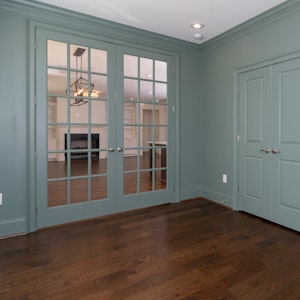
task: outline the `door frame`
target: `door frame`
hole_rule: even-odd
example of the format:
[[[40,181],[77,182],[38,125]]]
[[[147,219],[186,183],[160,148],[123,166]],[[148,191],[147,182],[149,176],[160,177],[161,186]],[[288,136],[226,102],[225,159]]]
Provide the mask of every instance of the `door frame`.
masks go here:
[[[112,43],[116,46],[124,46],[166,55],[172,56],[174,61],[173,69],[175,73],[175,89],[174,93],[175,97],[175,103],[174,107],[175,113],[174,117],[175,121],[174,133],[175,137],[175,167],[174,184],[172,187],[174,198],[171,203],[180,203],[180,148],[180,97],[180,55],[178,51],[168,50],[148,46],[141,44],[134,44],[133,47],[131,42],[120,41],[113,38],[108,38],[104,36],[94,34],[49,24],[34,20],[28,20],[28,51],[27,55],[28,61],[27,69],[28,83],[27,87],[28,109],[27,114],[28,120],[27,141],[28,158],[27,162],[28,178],[27,182],[28,186],[26,200],[27,232],[33,232],[37,230],[37,180],[36,169],[37,165],[36,156],[36,97],[36,70],[37,66],[36,61],[36,47],[39,43],[36,39],[36,29],[52,30],[61,33],[81,36],[88,39],[106,43]]]
[[[234,117],[233,122],[233,180],[233,210],[240,211],[239,181],[240,180],[239,167],[239,122],[238,124],[239,116],[239,76],[243,73],[255,70],[261,68],[266,67],[286,61],[295,59],[300,57],[300,51],[295,51],[284,55],[271,58],[248,65],[244,66],[238,68],[233,71],[233,113]]]

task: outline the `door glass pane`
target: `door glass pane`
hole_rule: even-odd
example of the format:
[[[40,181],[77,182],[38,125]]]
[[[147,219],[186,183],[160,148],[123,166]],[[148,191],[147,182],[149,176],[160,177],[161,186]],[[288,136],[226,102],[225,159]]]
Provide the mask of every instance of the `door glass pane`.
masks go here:
[[[91,173],[92,175],[107,174],[107,151],[100,151],[98,155],[99,155],[99,159],[93,158],[92,159],[92,163],[91,161],[92,166]]]
[[[167,84],[163,83],[155,83],[155,99],[156,103],[167,103]]]
[[[138,99],[138,80],[132,79],[124,79],[124,99],[133,101],[131,100],[137,101]]]
[[[124,171],[130,171],[137,170],[138,168],[138,162],[137,155],[132,155],[135,154],[132,150],[125,150],[124,153],[124,167],[123,165]]]
[[[94,124],[106,124],[107,122],[107,101],[93,100],[91,100],[91,123]]]
[[[70,68],[76,70],[84,71],[88,71],[89,60],[88,59],[88,48],[83,46],[77,45],[72,45],[71,43],[70,48]]]
[[[96,49],[91,48],[91,71],[97,73],[102,73],[106,74],[107,72],[107,51]]]
[[[102,177],[97,177],[91,178],[91,200],[99,200],[107,198],[107,176],[100,176]]]
[[[153,143],[154,141],[154,134],[153,130],[154,130],[153,126],[148,125],[146,126],[141,126],[140,129],[140,139],[141,147],[145,148],[149,147],[149,143]]]
[[[71,198],[71,204],[83,202],[87,202],[88,200],[88,179],[86,178],[76,179],[71,180],[71,194],[70,192]]]
[[[139,157],[140,163],[140,169],[143,170],[147,170],[151,169],[150,151],[149,149],[145,149],[140,153]],[[149,172],[148,170],[148,175],[151,176],[151,171]]]
[[[155,141],[159,143],[161,143],[161,142],[165,145],[167,145],[167,127],[159,126],[161,127],[155,127]]]
[[[107,99],[107,77],[106,75],[102,75],[92,74],[91,77],[91,83],[92,87],[91,94],[91,98],[96,98]]]
[[[155,104],[155,123],[158,125],[167,125],[168,121],[167,106],[165,105],[161,105]]]
[[[63,98],[57,97],[56,100],[56,113],[55,111],[57,123],[67,123],[68,121],[68,112],[69,114],[68,107],[68,100],[67,98]],[[48,113],[48,119],[49,117],[49,111]]]
[[[70,107],[70,122],[73,123],[81,123],[88,124],[89,118],[88,111],[89,113],[88,106],[89,105],[75,105]]]
[[[47,49],[48,47],[47,56],[47,62],[48,66],[50,66],[62,68],[67,68],[67,44],[65,43],[52,40],[48,40],[47,43]]]
[[[153,102],[153,83],[148,81],[140,81],[140,102]]]
[[[137,133],[138,127],[136,126],[124,126],[124,147],[127,148],[133,148],[137,149],[138,145]],[[132,154],[136,153],[137,150],[132,150],[131,152]],[[128,153],[128,152],[129,151],[125,152]]]
[[[138,182],[138,173],[136,172],[134,173],[125,173],[124,176],[124,195],[135,194],[138,192],[138,188],[137,190],[138,185],[137,180]]]
[[[67,205],[68,201],[68,184],[67,180],[62,180],[58,181],[54,181],[48,182],[48,207]],[[55,167],[54,164],[53,167]]]
[[[140,58],[140,78],[147,79],[153,79],[153,60],[151,59],[144,58]]]
[[[155,190],[159,190],[166,189],[166,184],[167,176],[166,178],[167,172],[166,170],[162,170],[160,171],[155,171]]]
[[[137,125],[138,123],[138,107],[139,107],[138,103],[134,103],[126,102],[124,104],[124,124],[129,125]]]
[[[124,55],[124,76],[129,77],[138,77],[138,57],[129,55]]]
[[[167,63],[163,61],[157,61],[156,59],[155,64],[155,80],[158,81],[162,81],[166,82],[167,80]]]
[[[152,191],[152,187],[151,172],[147,171],[145,172],[140,172],[140,192],[147,192]]]
[[[48,82],[47,80],[48,94],[50,94],[64,96],[65,96],[66,92],[67,82],[67,71],[59,69],[49,68],[48,69],[47,71],[48,75]]]

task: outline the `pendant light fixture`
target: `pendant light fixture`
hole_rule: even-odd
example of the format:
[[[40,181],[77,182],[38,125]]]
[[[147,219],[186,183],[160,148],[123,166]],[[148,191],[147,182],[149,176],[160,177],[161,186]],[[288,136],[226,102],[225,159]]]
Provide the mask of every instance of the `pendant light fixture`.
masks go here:
[[[98,92],[94,90],[94,85],[93,83],[89,83],[87,79],[83,77],[82,66],[82,56],[84,53],[86,49],[78,47],[73,54],[76,58],[76,71],[78,68],[78,61],[80,61],[80,73],[79,75],[77,71],[76,73],[76,78],[74,82],[70,85],[69,90],[71,98],[71,106],[80,106],[86,104],[88,101],[87,97],[89,96],[89,91],[90,93],[90,97],[98,97]],[[68,93],[68,89],[66,89],[66,94]]]

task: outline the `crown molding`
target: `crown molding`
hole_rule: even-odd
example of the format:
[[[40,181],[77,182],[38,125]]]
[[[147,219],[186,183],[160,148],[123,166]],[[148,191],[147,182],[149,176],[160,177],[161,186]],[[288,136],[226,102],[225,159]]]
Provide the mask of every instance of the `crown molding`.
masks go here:
[[[289,0],[257,16],[237,26],[214,38],[200,45],[199,45],[201,50],[208,50],[213,48],[217,48],[225,44],[248,34],[254,31],[256,31],[265,26],[273,23],[292,14],[299,12],[300,8],[300,0]]]
[[[0,7],[18,12],[35,21],[47,22],[50,24],[56,24],[69,29],[75,29],[84,32],[95,34],[104,38],[105,41],[126,45],[131,45],[132,43],[136,43],[161,48],[161,49],[167,47],[167,50],[171,50],[177,52],[181,49],[185,49],[191,51],[198,51],[200,45],[193,43],[155,33],[126,25],[121,24],[92,16],[72,11],[62,8],[39,2],[32,0],[0,0]]]

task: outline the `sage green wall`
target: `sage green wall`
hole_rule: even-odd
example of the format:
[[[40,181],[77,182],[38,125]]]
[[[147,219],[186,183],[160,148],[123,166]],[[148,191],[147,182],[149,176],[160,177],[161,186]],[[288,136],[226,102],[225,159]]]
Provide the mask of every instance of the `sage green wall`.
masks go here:
[[[180,154],[181,164],[180,173],[181,187],[180,192],[181,194],[180,199],[189,199],[201,196],[201,185],[203,173],[202,161],[203,137],[203,115],[204,111],[202,107],[202,99],[199,95],[202,93],[203,73],[200,55],[195,61],[195,57],[187,52],[181,53],[181,68],[180,72],[181,80],[180,111]]]
[[[300,20],[300,10],[299,1],[289,1],[276,9],[276,14],[267,13],[243,26],[240,30],[234,30],[204,46],[201,52],[203,61],[202,68],[204,72],[203,109],[205,111],[203,125],[205,134],[202,141],[203,147],[203,167],[204,173],[202,195],[218,202],[228,200],[226,205],[237,208],[237,197],[235,191],[237,187],[238,179],[235,170],[236,166],[235,155],[235,144],[236,114],[234,73],[237,69],[259,63],[267,64],[268,60],[277,58],[296,51],[300,51],[300,40],[299,36]],[[228,174],[228,184],[222,183],[222,174]]]
[[[99,20],[95,18],[90,18],[62,10],[58,10],[44,5],[21,0],[0,0],[0,55],[0,87],[1,91],[0,98],[1,107],[0,112],[0,136],[1,140],[0,153],[0,191],[3,195],[3,204],[0,208],[0,236],[4,236],[34,230],[34,217],[29,218],[29,213],[34,211],[34,156],[33,152],[34,130],[34,110],[33,99],[29,99],[29,91],[33,88],[32,72],[30,75],[30,59],[35,55],[29,51],[31,44],[29,25],[36,21],[66,29],[106,41],[144,48],[153,48],[174,53],[178,59],[177,71],[178,83],[177,87],[179,107],[175,109],[179,117],[177,128],[181,139],[178,148],[178,158],[180,169],[178,173],[178,200],[199,196],[201,183],[201,156],[198,151],[201,147],[201,139],[198,135],[202,127],[200,92],[198,81],[201,71],[198,47],[191,44]]]
[[[1,41],[0,48],[0,88],[1,92],[0,97],[0,157],[0,192],[3,193],[3,204],[0,208],[0,234],[11,234],[21,232],[26,228],[26,207],[28,187],[27,150],[27,136],[26,127],[27,123],[26,70],[26,49],[25,18],[19,15],[0,9],[0,37]]]

